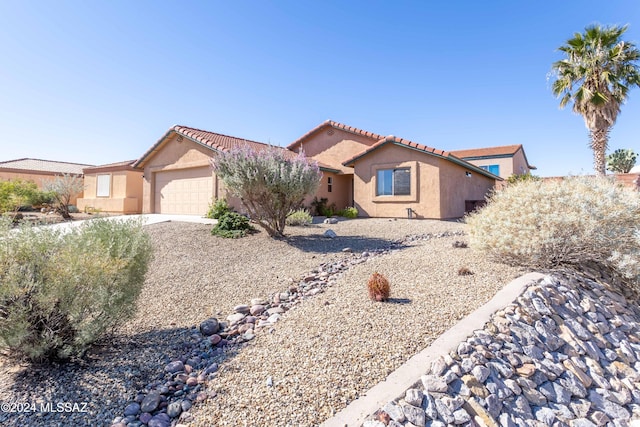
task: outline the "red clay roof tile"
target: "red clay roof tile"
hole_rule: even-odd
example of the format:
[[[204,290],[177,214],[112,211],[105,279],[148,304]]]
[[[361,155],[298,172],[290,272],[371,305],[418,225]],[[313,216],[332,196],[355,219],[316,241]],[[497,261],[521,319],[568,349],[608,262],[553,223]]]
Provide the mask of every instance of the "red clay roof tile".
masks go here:
[[[330,120],[326,120],[326,121],[309,131],[292,143],[287,146],[288,150],[293,150],[304,141],[316,133],[322,130],[327,127],[332,127],[337,129],[346,131],[354,134],[359,135],[370,138],[377,141],[385,137],[384,136],[350,126]]]

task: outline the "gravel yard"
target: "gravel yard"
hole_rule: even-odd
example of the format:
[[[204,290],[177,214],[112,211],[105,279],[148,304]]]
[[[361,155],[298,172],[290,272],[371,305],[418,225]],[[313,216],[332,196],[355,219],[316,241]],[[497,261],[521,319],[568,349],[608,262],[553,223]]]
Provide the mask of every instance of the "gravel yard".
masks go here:
[[[217,396],[191,410],[194,426],[229,425],[317,425],[370,388],[460,319],[492,297],[496,291],[524,271],[490,262],[470,249],[453,248],[453,241],[465,239],[464,235],[406,242],[403,248],[352,267],[333,286],[289,310],[274,327],[259,330],[255,339],[229,355],[208,387]],[[321,264],[352,256],[365,250],[385,247],[407,236],[465,231],[465,225],[455,222],[416,220],[355,219],[333,225],[319,224],[308,227],[289,227],[287,240],[272,240],[263,231],[238,240],[211,237],[208,224],[165,223],[148,226],[156,251],[139,304],[138,315],[88,354],[82,362],[47,369],[26,365],[18,366],[0,357],[0,401],[87,402],[87,413],[0,414],[1,425],[109,425],[135,395],[162,372],[163,365],[181,353],[193,327],[211,315],[224,319],[236,305],[284,290]],[[393,301],[375,304],[368,299],[365,281],[375,270],[389,277]],[[329,227],[339,235],[333,240],[321,236]],[[473,275],[457,275],[461,266],[470,270]],[[349,246],[355,254],[341,252]],[[266,386],[268,376],[274,385]]]

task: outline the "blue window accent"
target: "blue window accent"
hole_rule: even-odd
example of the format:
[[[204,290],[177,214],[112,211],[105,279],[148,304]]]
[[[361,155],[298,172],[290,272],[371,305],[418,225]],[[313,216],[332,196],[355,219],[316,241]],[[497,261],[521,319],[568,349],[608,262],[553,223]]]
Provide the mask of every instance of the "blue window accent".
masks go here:
[[[489,165],[485,166],[481,166],[479,167],[497,176],[501,175],[500,174],[500,172],[499,165]]]

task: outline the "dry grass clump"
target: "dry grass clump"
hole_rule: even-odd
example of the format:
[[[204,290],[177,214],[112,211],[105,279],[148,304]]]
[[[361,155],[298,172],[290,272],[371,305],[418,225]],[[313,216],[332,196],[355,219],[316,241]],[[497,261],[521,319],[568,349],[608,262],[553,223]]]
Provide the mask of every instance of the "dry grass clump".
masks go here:
[[[572,177],[561,180],[525,181],[511,185],[491,196],[486,206],[465,218],[469,228],[469,238],[471,247],[485,251],[494,259],[514,265],[542,268],[554,268],[560,266],[578,266],[589,262],[612,268],[621,276],[630,279],[635,287],[640,277],[640,194],[605,178]]]
[[[390,293],[390,287],[388,279],[381,274],[376,272],[371,275],[368,281],[368,289],[370,298],[375,301],[385,301],[389,299]]]
[[[458,275],[463,276],[467,276],[475,274],[472,271],[466,267],[461,267],[458,271]]]

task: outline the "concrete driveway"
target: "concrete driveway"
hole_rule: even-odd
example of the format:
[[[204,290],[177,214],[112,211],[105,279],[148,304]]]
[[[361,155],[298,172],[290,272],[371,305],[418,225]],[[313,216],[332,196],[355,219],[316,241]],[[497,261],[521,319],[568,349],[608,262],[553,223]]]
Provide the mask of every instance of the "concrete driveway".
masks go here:
[[[157,214],[143,214],[139,215],[125,215],[98,217],[110,220],[125,220],[129,219],[142,218],[143,222],[143,225],[149,225],[164,222],[187,222],[207,224],[213,225],[217,223],[217,219],[212,219],[191,215],[179,215]],[[85,220],[71,221],[49,225],[46,227],[51,227],[66,230],[76,227],[84,223],[84,222],[94,220],[92,219]]]

